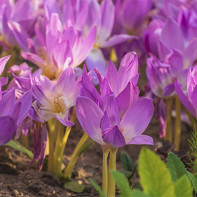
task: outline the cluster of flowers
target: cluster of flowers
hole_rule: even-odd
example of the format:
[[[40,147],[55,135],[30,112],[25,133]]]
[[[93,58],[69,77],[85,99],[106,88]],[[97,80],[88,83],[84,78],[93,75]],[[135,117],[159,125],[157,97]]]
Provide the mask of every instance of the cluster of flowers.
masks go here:
[[[156,100],[156,114],[159,118],[161,123],[161,138],[166,135],[167,110],[169,112],[169,102],[176,94],[183,104],[193,116],[197,117],[197,108],[196,95],[197,79],[195,63],[197,59],[197,1],[177,0],[161,0],[153,2],[152,0],[101,0],[19,0],[15,1],[9,0],[1,0],[0,11],[0,43],[1,47],[0,72],[0,85],[1,89],[0,96],[0,145],[5,144],[15,136],[16,140],[22,132],[26,136],[30,130],[34,133],[34,160],[38,159],[41,168],[44,159],[47,140],[47,135],[50,135],[49,120],[55,119],[64,126],[71,128],[74,124],[70,116],[75,113],[73,109],[76,105],[76,115],[82,127],[89,137],[103,146],[121,147],[127,144],[153,144],[152,138],[142,134],[150,122],[154,111],[152,98]],[[148,81],[146,91],[148,98],[139,97],[139,90],[137,86],[139,76],[137,54],[141,66],[147,64],[146,70]],[[4,69],[9,58],[15,63],[20,60],[20,65],[12,65],[8,70],[13,76],[9,83]],[[110,59],[117,65],[120,65],[118,71]],[[84,63],[91,72],[87,73]],[[99,90],[95,89],[95,85],[99,85]]]

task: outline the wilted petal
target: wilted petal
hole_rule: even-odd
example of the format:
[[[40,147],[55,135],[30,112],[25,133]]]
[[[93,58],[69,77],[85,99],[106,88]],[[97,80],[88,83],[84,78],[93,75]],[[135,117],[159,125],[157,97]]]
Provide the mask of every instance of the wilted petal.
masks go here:
[[[82,97],[78,97],[76,103],[76,111],[77,117],[81,125],[84,130],[89,136],[91,138],[98,143],[102,145],[106,144],[105,143],[102,138],[102,132],[100,127],[100,123],[103,116],[104,115],[100,108],[99,109],[98,105],[88,98]]]

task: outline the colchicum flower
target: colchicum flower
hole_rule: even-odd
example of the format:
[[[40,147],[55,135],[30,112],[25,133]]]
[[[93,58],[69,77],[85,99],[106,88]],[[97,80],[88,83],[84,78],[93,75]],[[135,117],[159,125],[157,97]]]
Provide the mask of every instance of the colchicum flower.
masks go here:
[[[1,126],[0,135],[0,145],[6,144],[9,140],[10,141],[16,132],[17,128],[22,124],[22,122],[27,115],[32,103],[32,96],[31,91],[29,91],[25,93],[18,98],[16,96],[17,94],[15,89],[10,89],[12,90],[7,90],[4,92],[0,92],[0,128]],[[1,74],[10,56],[6,56],[8,57],[1,58],[0,61],[0,74]],[[5,83],[5,78],[0,78],[0,86],[4,85],[8,82]]]
[[[197,118],[197,104],[196,100],[197,92],[197,66],[194,67],[189,69],[188,75],[187,78],[187,90],[183,89],[181,85],[178,82],[176,78],[175,80],[175,88],[178,96],[180,100],[184,106],[193,116]]]
[[[109,144],[116,147],[121,147],[127,144],[153,144],[153,141],[151,137],[145,135],[141,135],[149,124],[153,114],[153,109],[152,99],[146,98],[138,98],[139,92],[136,86],[138,77],[138,69],[137,56],[133,53],[129,53],[123,58],[118,72],[113,64],[109,63],[105,76],[103,78],[97,71],[100,87],[100,95],[96,90],[90,80],[85,70],[84,70],[82,78],[82,85],[81,96],[78,97],[76,103],[76,111],[79,122],[84,130],[93,140],[102,145]]]
[[[80,90],[80,79],[77,81],[75,81],[75,74],[73,69],[69,67],[61,74],[58,80],[59,81],[50,81],[47,77],[43,76],[35,77],[32,80],[33,84],[32,88],[33,96],[35,100],[33,104],[34,109],[41,119],[43,121],[47,121],[54,117],[60,121],[60,122],[66,126],[73,126],[74,123],[70,122],[68,119],[69,112],[72,106],[73,107],[74,106],[76,102],[76,98],[79,94]]]

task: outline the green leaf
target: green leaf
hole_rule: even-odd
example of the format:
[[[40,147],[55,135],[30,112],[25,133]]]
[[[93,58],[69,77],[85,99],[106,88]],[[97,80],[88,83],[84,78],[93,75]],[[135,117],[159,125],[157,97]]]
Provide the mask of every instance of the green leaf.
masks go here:
[[[123,166],[123,168],[127,171],[132,171],[133,169],[133,163],[131,158],[128,153],[127,154],[124,150],[122,153],[121,151],[121,162]]]
[[[33,159],[33,153],[23,146],[23,145],[16,141],[11,140],[5,145],[8,146],[18,151],[22,152],[27,155],[30,159]]]
[[[169,170],[166,167],[164,162],[162,162],[160,158],[152,151],[148,149],[144,148],[143,148],[140,154],[139,159],[139,168],[140,182],[144,191],[144,193],[149,195],[151,197],[174,197],[175,195],[174,191],[174,187]]]
[[[142,192],[144,191],[141,191],[134,189],[133,191],[132,189],[131,196],[132,197],[150,197]]]
[[[191,197],[193,196],[193,192],[190,180],[188,179],[187,175],[182,176],[181,178],[176,181],[175,185],[175,189],[176,197],[182,197],[180,196],[187,197]]]
[[[66,182],[64,185],[64,189],[65,188],[73,192],[78,193],[82,193],[84,191],[85,187],[85,186],[80,184],[75,181],[68,181],[70,182]]]
[[[172,178],[173,181],[175,182],[181,177],[185,174],[187,174],[187,171],[184,165],[180,159],[174,154],[173,153],[169,153],[168,158],[167,156],[167,161],[166,165],[167,167],[170,171]]]
[[[120,189],[121,195],[123,197],[124,195],[124,197],[132,195],[131,194],[131,190],[128,182],[125,176],[125,175],[120,172],[112,170],[109,172],[113,174],[112,175],[116,182],[119,189]]]
[[[197,194],[197,176],[196,176],[190,172],[187,172],[187,174],[189,178],[192,183],[194,189]]]
[[[90,181],[93,186],[97,192],[98,192],[101,197],[106,197],[106,196],[102,191],[100,187],[97,183],[92,180],[94,179],[90,179]]]
[[[128,171],[123,169],[119,171],[124,174],[127,178],[131,177],[132,174],[134,174],[130,171]]]

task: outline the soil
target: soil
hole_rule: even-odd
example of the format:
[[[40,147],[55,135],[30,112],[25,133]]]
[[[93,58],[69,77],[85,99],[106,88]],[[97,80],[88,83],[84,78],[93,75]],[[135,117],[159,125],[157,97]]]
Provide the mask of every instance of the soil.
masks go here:
[[[92,177],[97,184],[101,185],[101,181],[102,153],[100,146],[95,143],[91,145],[88,151],[82,154],[79,159],[73,173],[73,179],[79,183],[85,185],[85,189],[82,193],[78,194],[71,192],[64,188],[60,181],[56,177],[50,173],[46,172],[43,167],[43,170],[39,172],[38,168],[36,164],[30,165],[30,159],[26,158],[28,157],[22,153],[5,146],[0,147],[0,197],[9,197],[13,196],[18,197],[36,197],[41,196],[46,197],[51,196],[49,197],[83,196],[98,196],[98,194],[93,188],[89,181]],[[164,159],[171,148],[169,144],[159,138],[159,123],[157,120],[153,119],[151,123],[145,132],[145,133],[153,137],[155,144],[154,146],[146,146],[155,151]],[[64,164],[67,163],[78,141],[83,134],[83,132],[78,123],[71,133],[65,152],[64,160]],[[135,162],[139,155],[140,150],[143,146],[135,145],[131,145],[120,149],[117,155],[117,169],[119,170],[123,169],[120,159],[120,155],[121,151],[126,151],[131,157]],[[187,152],[187,142],[186,138],[189,138],[189,129],[185,124],[182,135],[181,148],[179,156],[184,156]],[[134,184],[138,182],[138,176],[135,176],[133,183]]]

